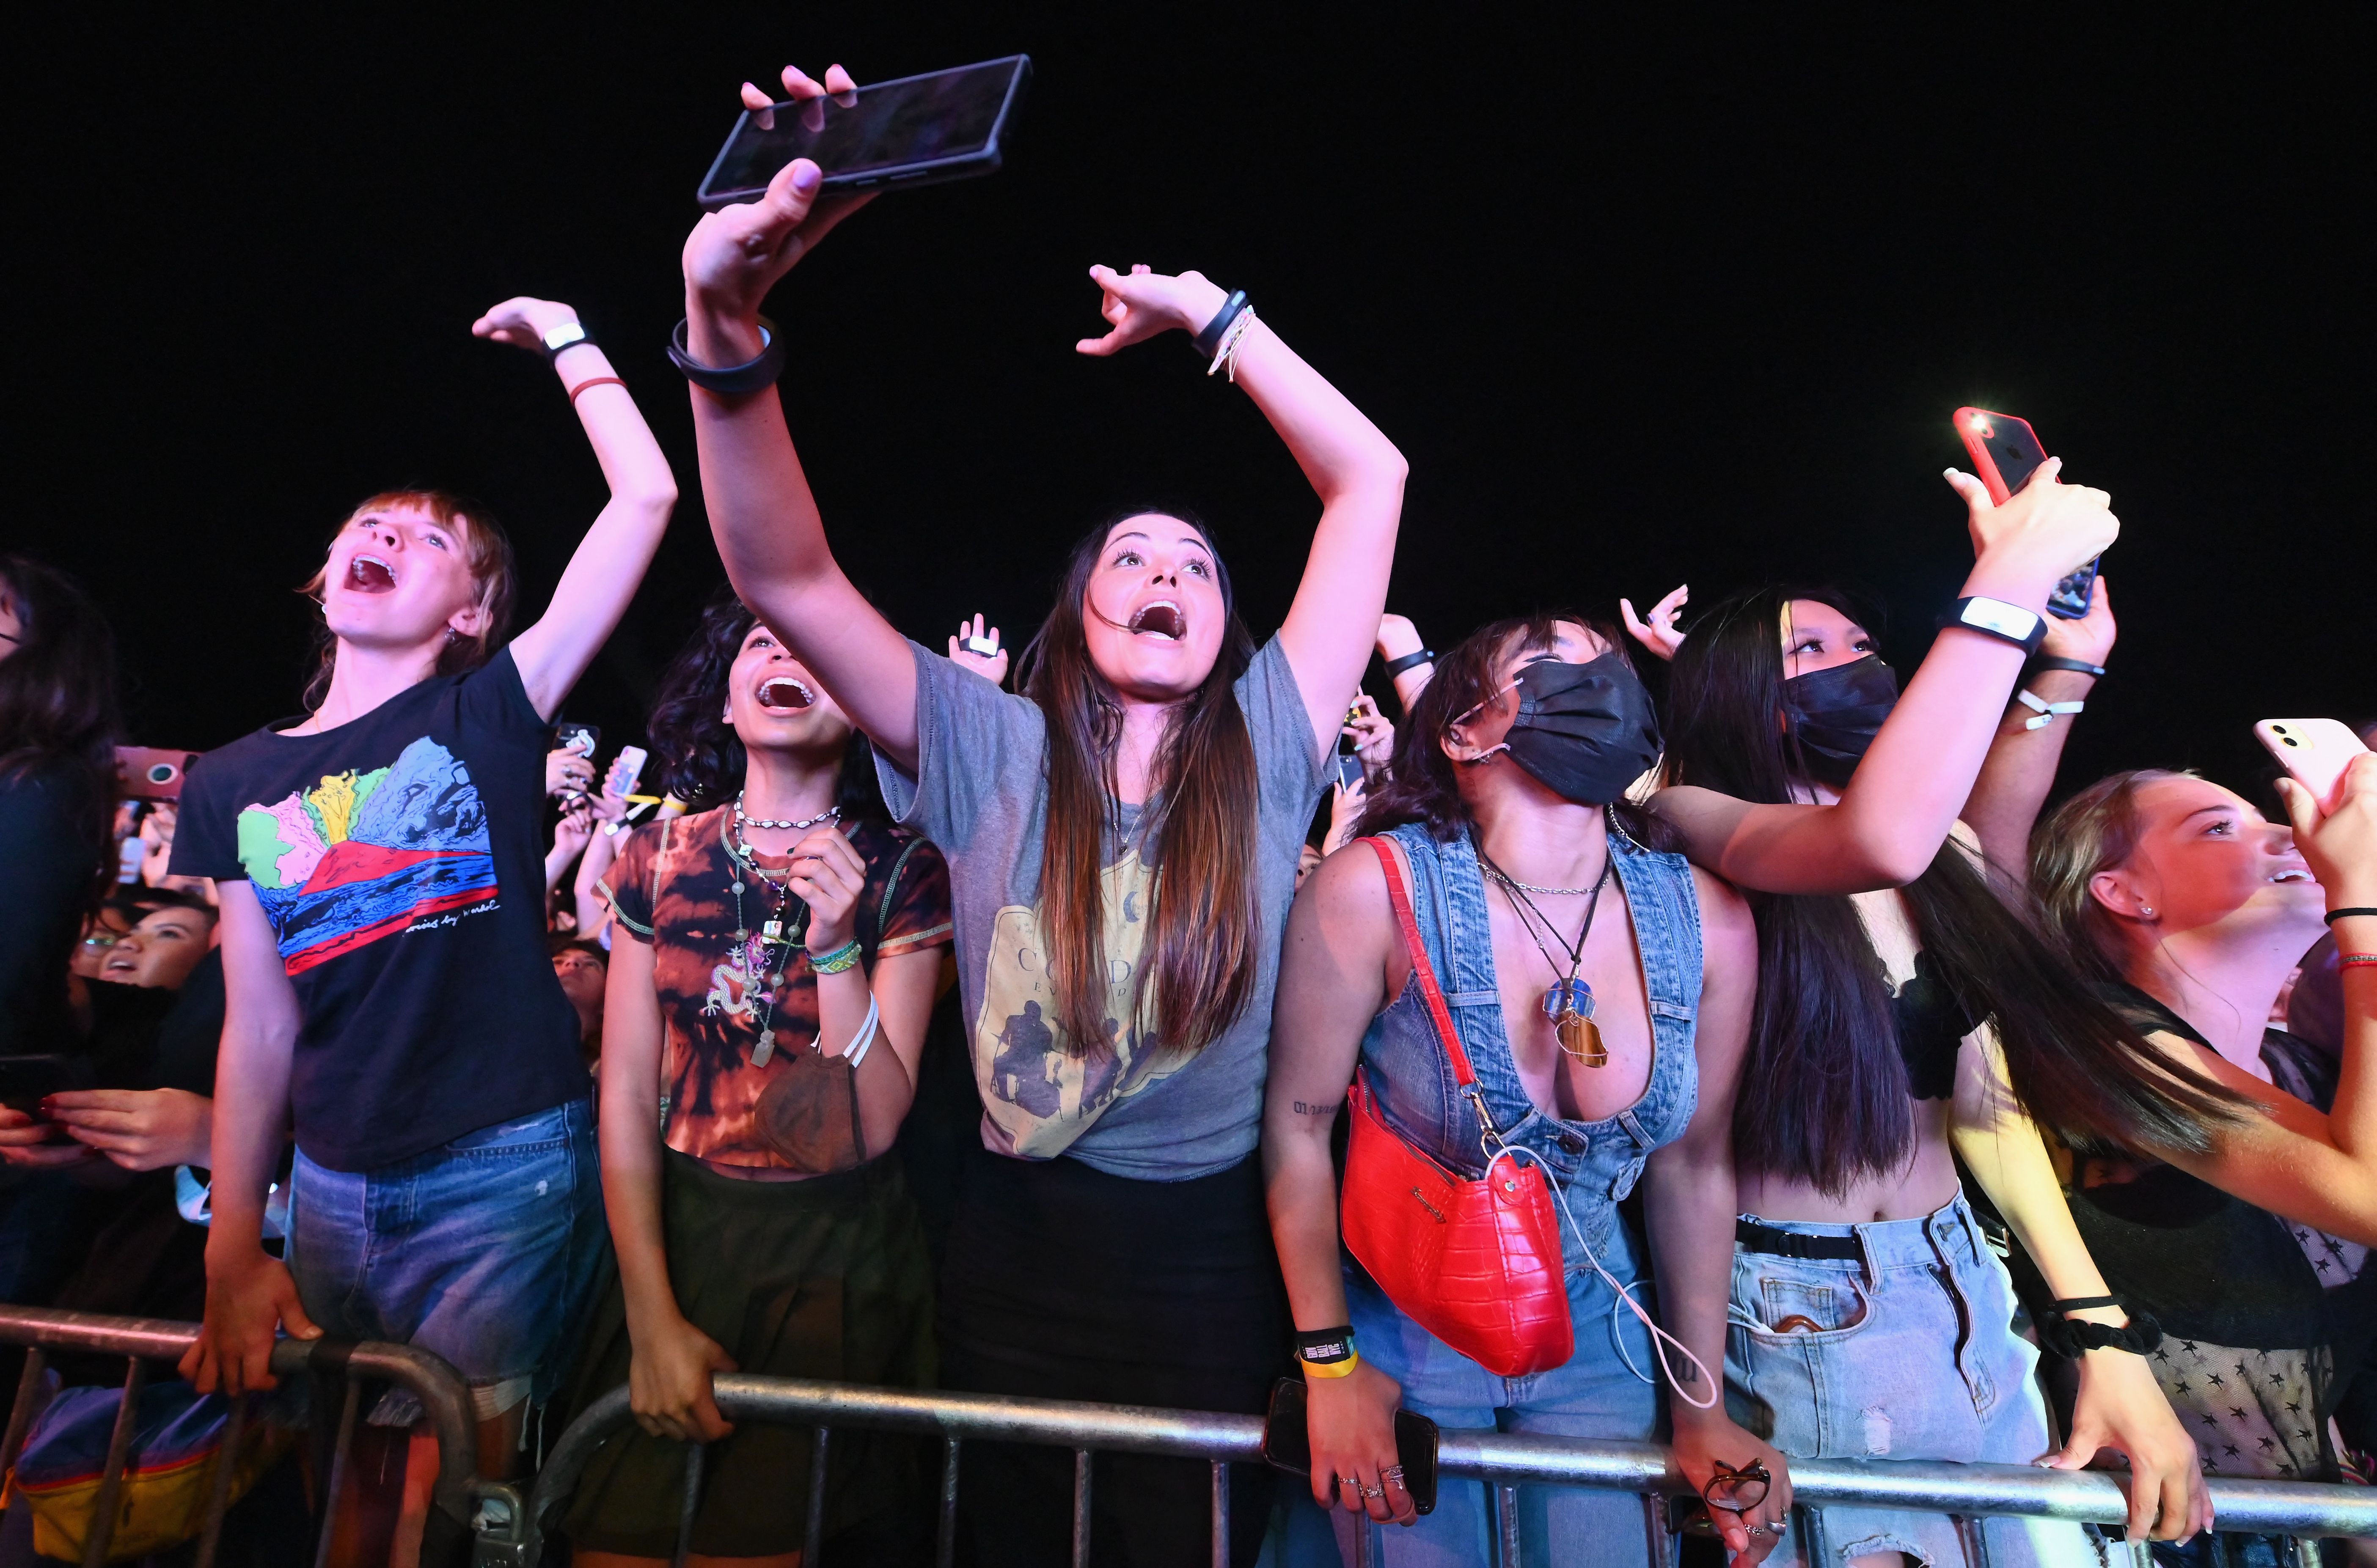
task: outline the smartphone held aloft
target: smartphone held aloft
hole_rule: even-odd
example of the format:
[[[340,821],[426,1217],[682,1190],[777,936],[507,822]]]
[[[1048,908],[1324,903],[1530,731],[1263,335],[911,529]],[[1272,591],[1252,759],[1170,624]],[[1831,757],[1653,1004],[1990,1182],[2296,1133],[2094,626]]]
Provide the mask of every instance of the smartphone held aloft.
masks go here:
[[[2263,720],[2253,725],[2256,737],[2290,776],[2314,796],[2323,815],[2333,812],[2340,801],[2344,773],[2355,757],[2368,753],[2370,749],[2349,727],[2334,719],[2286,719]]]
[[[1030,57],[1021,54],[933,73],[861,86],[854,90],[745,111],[697,192],[697,201],[706,211],[758,198],[776,173],[798,158],[818,163],[827,191],[854,191],[943,182],[993,172],[1002,163],[1004,137],[1031,72]]]
[[[1952,419],[1976,469],[1995,504],[2001,505],[2024,487],[2048,457],[2032,426],[2018,417],[1965,406],[1957,410]],[[2101,556],[2060,580],[2045,606],[2049,613],[2071,621],[2086,615]]]

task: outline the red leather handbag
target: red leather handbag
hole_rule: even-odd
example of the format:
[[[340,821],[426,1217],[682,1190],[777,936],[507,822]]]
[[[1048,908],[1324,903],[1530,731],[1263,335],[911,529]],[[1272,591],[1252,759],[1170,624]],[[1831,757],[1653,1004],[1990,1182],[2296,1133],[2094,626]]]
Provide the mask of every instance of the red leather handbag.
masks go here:
[[[1347,1247],[1399,1309],[1451,1348],[1499,1376],[1522,1376],[1559,1367],[1572,1357],[1574,1345],[1558,1216],[1546,1175],[1536,1163],[1501,1157],[1502,1146],[1418,933],[1402,870],[1386,839],[1365,838],[1380,859],[1403,940],[1438,1037],[1481,1124],[1481,1146],[1489,1158],[1485,1178],[1473,1180],[1447,1170],[1408,1143],[1384,1121],[1359,1069],[1350,1088],[1351,1136],[1341,1206],[1342,1234]]]

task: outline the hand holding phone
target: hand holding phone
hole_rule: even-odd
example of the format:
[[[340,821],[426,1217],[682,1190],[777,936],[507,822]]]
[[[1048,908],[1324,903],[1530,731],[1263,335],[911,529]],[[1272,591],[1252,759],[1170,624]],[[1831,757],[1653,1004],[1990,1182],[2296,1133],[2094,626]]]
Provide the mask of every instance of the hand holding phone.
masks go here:
[[[2253,725],[2255,736],[2294,779],[2311,794],[2323,817],[2333,813],[2340,802],[2345,772],[2355,757],[2368,754],[2370,748],[2346,724],[2332,719],[2264,719]]]
[[[1272,1467],[1309,1482],[1313,1465],[1308,1432],[1308,1387],[1302,1380],[1283,1377],[1274,1384],[1262,1436],[1262,1456]],[[1433,1513],[1437,1502],[1439,1428],[1432,1420],[1398,1408],[1393,1418],[1397,1464],[1402,1467],[1404,1487],[1418,1515]]]
[[[808,159],[822,171],[821,190],[838,192],[927,184],[990,173],[1002,163],[1002,141],[1031,71],[1029,56],[1018,55],[859,87],[830,71],[822,93],[800,90],[809,81],[787,72],[788,99],[776,101],[747,89],[746,109],[698,190],[697,199],[706,211],[759,199],[778,172],[797,159]]]
[[[1977,473],[1995,505],[2002,505],[2025,485],[2049,457],[2031,425],[2018,417],[1967,407],[1957,410],[1953,420]],[[2066,620],[2077,620],[2088,613],[2092,587],[2102,556],[2061,578],[2046,604],[2049,613]]]

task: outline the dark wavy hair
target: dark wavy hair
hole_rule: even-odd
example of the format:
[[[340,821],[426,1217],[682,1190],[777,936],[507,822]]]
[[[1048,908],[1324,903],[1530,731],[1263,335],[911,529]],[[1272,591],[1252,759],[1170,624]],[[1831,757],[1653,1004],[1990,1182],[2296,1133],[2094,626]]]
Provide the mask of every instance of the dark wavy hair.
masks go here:
[[[1390,773],[1369,798],[1359,831],[1377,835],[1410,823],[1423,824],[1433,837],[1447,842],[1466,831],[1473,820],[1458,789],[1459,765],[1446,754],[1440,742],[1455,720],[1497,695],[1502,686],[1501,666],[1515,652],[1549,652],[1555,648],[1561,623],[1593,630],[1631,669],[1631,658],[1614,624],[1570,611],[1549,611],[1486,624],[1435,660],[1432,674],[1397,732]],[[1640,845],[1658,851],[1680,849],[1681,835],[1657,816],[1630,801],[1609,802],[1618,825]]]
[[[440,651],[433,673],[441,676],[466,672],[484,665],[505,643],[513,613],[517,588],[514,552],[506,532],[484,508],[447,491],[400,488],[381,493],[361,502],[339,527],[340,533],[367,514],[398,509],[422,511],[460,540],[484,618],[480,630],[469,639],[452,636]],[[304,690],[302,703],[308,712],[317,708],[328,694],[335,665],[336,638],[324,623],[317,622],[315,664]],[[327,566],[317,569],[300,592],[318,604],[325,588]]]
[[[1142,826],[1143,857],[1153,870],[1149,920],[1135,984],[1134,1016],[1151,1018],[1158,1043],[1178,1052],[1201,1050],[1243,1014],[1252,998],[1260,937],[1256,866],[1258,792],[1252,740],[1233,687],[1256,653],[1254,641],[1236,612],[1231,579],[1205,523],[1179,507],[1127,507],[1082,536],[1072,551],[1047,617],[1021,657],[1019,688],[1045,715],[1048,797],[1041,876],[1042,921],[1057,1014],[1072,1055],[1094,1055],[1109,1049],[1101,875],[1106,828],[1119,826],[1117,756],[1123,708],[1090,657],[1082,612],[1088,587],[1114,526],[1130,517],[1164,515],[1194,529],[1212,554],[1225,615],[1214,667],[1196,693],[1174,712],[1155,760]]]
[[[2241,1102],[2211,1080],[2173,1064],[2099,1000],[2062,952],[1991,888],[1971,853],[1952,837],[1904,893],[1926,954],[1969,1017],[1993,1019],[2015,1096],[2035,1122],[2073,1146],[2207,1152],[2213,1125],[2236,1119]],[[1760,973],[1750,1051],[1732,1130],[1738,1168],[1805,1181],[1835,1196],[1864,1178],[1885,1178],[1904,1170],[1915,1148],[1915,1123],[1886,971],[1849,897],[1749,894],[1760,937]],[[1737,594],[1717,604],[1689,631],[1671,670],[1668,778],[1765,804],[1808,800],[1808,774],[1782,726],[1784,621],[1791,600],[1816,600],[1855,618],[1851,602],[1836,590],[1773,586]]]
[[[757,616],[728,590],[723,590],[704,611],[696,628],[663,676],[646,730],[662,789],[697,813],[728,802],[742,786],[748,755],[735,730],[723,719],[732,667]],[[856,820],[889,821],[874,772],[870,742],[854,729],[842,763],[836,794],[845,826]]]
[[[92,602],[70,578],[29,556],[0,553],[0,595],[19,624],[20,644],[0,661],[0,781],[24,780],[39,775],[62,781],[66,792],[64,802],[83,841],[95,857],[105,857],[110,846],[116,790],[114,749],[121,736],[115,646],[112,631]]]

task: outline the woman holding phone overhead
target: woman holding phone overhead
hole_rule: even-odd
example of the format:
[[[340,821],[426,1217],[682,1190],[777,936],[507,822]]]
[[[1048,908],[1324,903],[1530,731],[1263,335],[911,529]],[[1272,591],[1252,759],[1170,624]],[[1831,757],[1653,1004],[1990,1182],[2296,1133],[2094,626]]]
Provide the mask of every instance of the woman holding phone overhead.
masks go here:
[[[684,343],[709,515],[735,586],[874,742],[894,814],[938,844],[950,865],[962,986],[985,1123],[941,1281],[943,1383],[962,1389],[1257,1412],[1284,1362],[1289,1329],[1255,1158],[1280,932],[1325,758],[1370,651],[1392,558],[1406,466],[1392,444],[1235,295],[1198,276],[1092,268],[1110,331],[1078,347],[1099,357],[1177,328],[1260,410],[1288,445],[1322,504],[1308,568],[1284,626],[1259,647],[1237,617],[1229,576],[1207,529],[1177,512],[1125,510],[1071,551],[1057,600],[1024,657],[1020,697],[898,635],[837,566],[770,384],[787,346],[757,317],[766,291],[854,204],[817,198],[819,171],[804,160],[781,172],[763,199],[702,219],[684,251],[688,318]],[[971,1451],[960,1503],[977,1559],[988,1563],[1062,1560],[1072,1467],[1060,1451]],[[1201,1464],[1117,1456],[1099,1461],[1094,1532],[1141,1562],[1208,1562],[1209,1477]],[[1268,1479],[1236,1473],[1231,1557],[1250,1562],[1263,1530]],[[788,68],[784,87],[803,99],[853,86],[838,67],[820,85]]]

